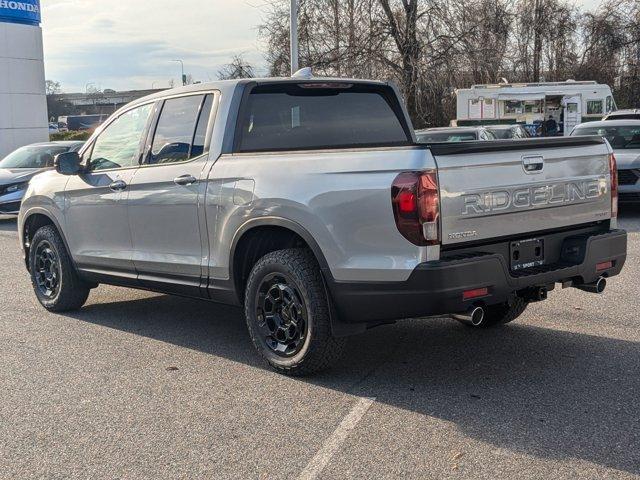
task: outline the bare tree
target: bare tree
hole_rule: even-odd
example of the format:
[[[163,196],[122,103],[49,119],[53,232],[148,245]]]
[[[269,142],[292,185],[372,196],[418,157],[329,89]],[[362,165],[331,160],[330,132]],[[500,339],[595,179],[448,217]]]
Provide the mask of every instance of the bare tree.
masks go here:
[[[245,61],[242,55],[235,55],[230,63],[225,65],[218,72],[218,78],[221,80],[225,80],[247,78],[254,78],[254,69],[252,65]]]
[[[577,79],[593,79],[615,86],[620,106],[638,101],[636,93],[640,87],[640,0],[606,0],[601,8],[591,14],[583,12],[569,0],[384,0],[300,0],[299,22],[300,60],[302,65],[312,67],[316,75],[373,78],[394,81],[399,85],[415,127],[446,124],[455,114],[455,90],[476,83],[494,83],[504,77],[514,82]],[[289,1],[273,0],[258,32],[266,44],[266,57],[271,75],[289,75]]]
[[[61,85],[59,82],[51,80],[46,80],[45,85],[46,96],[62,93]]]

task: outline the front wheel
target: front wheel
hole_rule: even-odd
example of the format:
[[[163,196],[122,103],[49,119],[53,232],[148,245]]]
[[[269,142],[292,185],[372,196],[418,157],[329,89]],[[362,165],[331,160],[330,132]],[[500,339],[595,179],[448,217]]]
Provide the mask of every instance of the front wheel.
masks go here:
[[[310,251],[303,249],[287,249],[270,253],[261,258],[253,268],[249,277],[245,294],[245,313],[248,329],[254,345],[260,353],[274,369],[285,374],[298,376],[311,374],[329,367],[339,359],[345,347],[346,340],[334,337],[331,332],[329,302],[318,264]]]
[[[52,226],[45,226],[36,231],[32,239],[29,254],[29,262],[31,279],[35,293],[40,303],[48,310],[54,312],[64,312],[79,309],[87,300],[90,290],[89,286],[79,278],[60,235]]]

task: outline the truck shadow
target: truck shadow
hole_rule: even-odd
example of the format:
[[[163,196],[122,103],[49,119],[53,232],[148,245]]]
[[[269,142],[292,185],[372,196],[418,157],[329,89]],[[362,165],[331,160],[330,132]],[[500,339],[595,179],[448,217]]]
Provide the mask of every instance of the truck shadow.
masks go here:
[[[637,396],[640,391],[640,343],[514,324],[499,330],[471,331],[449,319],[407,321],[373,330],[351,340],[349,352],[338,367],[317,377],[297,380],[351,394],[376,397],[378,402],[455,423],[460,430],[470,437],[506,450],[553,460],[575,458],[640,475],[640,403]],[[173,297],[158,296],[134,301],[90,305],[72,316],[83,321],[136,334],[240,362],[258,368],[266,368],[251,347],[240,309]]]

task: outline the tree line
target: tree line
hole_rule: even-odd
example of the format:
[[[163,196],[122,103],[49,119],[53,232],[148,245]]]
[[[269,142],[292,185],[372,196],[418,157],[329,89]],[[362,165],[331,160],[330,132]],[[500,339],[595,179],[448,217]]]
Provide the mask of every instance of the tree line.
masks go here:
[[[402,90],[410,114],[416,127],[446,125],[455,115],[455,89],[483,83],[592,80],[611,85],[619,108],[640,107],[640,0],[604,0],[595,11],[586,11],[567,0],[396,0],[300,0],[299,16],[300,65],[312,67],[315,75],[393,80]],[[289,0],[272,0],[269,4],[258,33],[266,46],[266,57],[270,75],[288,77],[290,67],[289,44]],[[239,75],[248,70],[240,59],[235,59],[232,70]]]

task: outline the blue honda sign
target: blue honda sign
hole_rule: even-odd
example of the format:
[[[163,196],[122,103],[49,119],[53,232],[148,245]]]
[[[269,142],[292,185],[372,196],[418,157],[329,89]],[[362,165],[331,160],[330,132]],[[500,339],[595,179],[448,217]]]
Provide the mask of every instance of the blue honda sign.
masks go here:
[[[0,0],[0,22],[18,23],[32,25],[39,25],[41,20],[40,4],[39,0]]]

